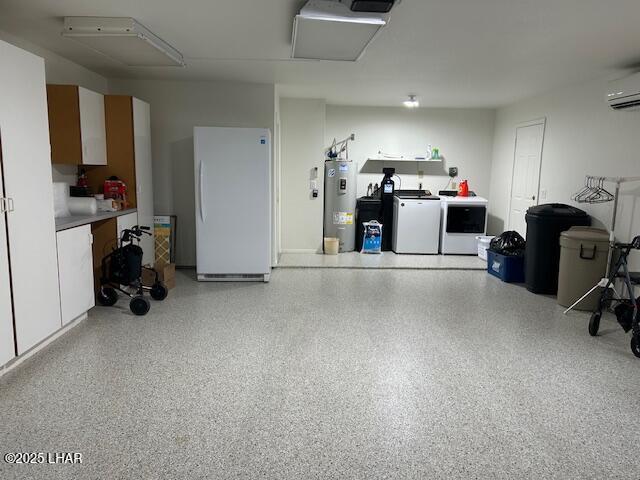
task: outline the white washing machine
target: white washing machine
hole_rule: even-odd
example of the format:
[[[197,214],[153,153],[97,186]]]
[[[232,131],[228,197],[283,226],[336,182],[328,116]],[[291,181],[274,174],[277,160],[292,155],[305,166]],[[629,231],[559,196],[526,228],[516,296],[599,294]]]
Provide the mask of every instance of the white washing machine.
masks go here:
[[[488,201],[483,197],[441,197],[442,219],[441,227],[440,252],[446,254],[477,255],[477,236],[486,235]]]
[[[435,196],[430,196],[406,194],[399,194],[394,197],[394,214],[392,246],[393,251],[397,253],[416,254],[438,254],[441,209],[440,198]]]

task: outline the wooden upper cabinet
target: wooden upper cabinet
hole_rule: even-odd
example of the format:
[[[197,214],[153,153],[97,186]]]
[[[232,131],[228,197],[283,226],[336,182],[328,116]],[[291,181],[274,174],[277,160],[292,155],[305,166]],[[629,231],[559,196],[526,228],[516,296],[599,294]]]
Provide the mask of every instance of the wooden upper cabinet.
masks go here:
[[[86,165],[107,165],[104,95],[73,85],[47,85],[47,94],[52,163],[57,164]]]

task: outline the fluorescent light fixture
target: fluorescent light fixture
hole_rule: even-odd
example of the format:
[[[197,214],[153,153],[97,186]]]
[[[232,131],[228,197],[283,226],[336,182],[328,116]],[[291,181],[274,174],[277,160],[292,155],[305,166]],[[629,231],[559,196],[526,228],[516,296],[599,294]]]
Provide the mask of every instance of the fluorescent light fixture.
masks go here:
[[[65,17],[62,35],[73,39],[99,53],[114,60],[129,66],[185,66],[182,54],[134,19],[129,17]]]
[[[409,95],[407,100],[403,101],[404,106],[408,108],[415,108],[419,107],[419,102],[416,95]]]
[[[381,14],[352,12],[345,4],[332,0],[310,0],[295,18],[293,28],[292,52],[291,57],[295,59],[345,61],[356,61],[360,59],[368,46],[380,31],[388,22],[388,18]]]

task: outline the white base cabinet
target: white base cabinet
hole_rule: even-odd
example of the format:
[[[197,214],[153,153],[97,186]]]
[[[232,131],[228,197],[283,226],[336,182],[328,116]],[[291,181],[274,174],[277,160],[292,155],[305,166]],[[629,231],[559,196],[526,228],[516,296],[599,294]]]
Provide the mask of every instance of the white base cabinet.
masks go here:
[[[93,254],[92,250],[93,238],[90,224],[57,232],[58,264],[60,291],[62,324],[63,326],[85,313],[95,305],[93,267]]]
[[[117,229],[118,241],[122,235],[122,231],[126,229],[130,229],[138,224],[138,216],[137,212],[134,212],[123,215],[117,217]]]

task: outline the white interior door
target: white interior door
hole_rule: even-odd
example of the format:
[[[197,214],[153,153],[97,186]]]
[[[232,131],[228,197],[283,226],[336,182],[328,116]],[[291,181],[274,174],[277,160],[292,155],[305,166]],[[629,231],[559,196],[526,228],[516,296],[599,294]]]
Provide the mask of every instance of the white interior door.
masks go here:
[[[150,117],[150,105],[133,97],[133,115],[135,162],[136,189],[138,221],[140,225],[151,227],[151,236],[145,235],[139,244],[144,251],[143,260],[143,265],[153,265],[155,261],[155,244],[153,235],[154,215],[154,210],[151,144]]]
[[[9,275],[8,248],[6,233],[6,215],[4,212],[4,203],[0,203],[0,366],[5,364],[15,356],[14,335],[12,304],[10,279]],[[1,146],[2,140],[0,131],[0,198],[5,197],[2,178],[2,165]]]
[[[90,224],[57,232],[57,243],[61,304],[62,324],[65,325],[91,309],[95,304],[93,268],[92,237]]]
[[[105,118],[104,95],[79,87],[78,89],[81,131],[82,151],[84,164],[93,165],[107,165],[106,148],[106,135]]]
[[[12,199],[11,210],[7,215],[8,232],[16,339],[19,355],[61,328],[60,304],[53,200],[53,193],[44,63],[43,59],[0,40],[0,63],[2,70],[0,77],[0,131],[2,135],[2,155],[5,196]]]
[[[526,225],[525,216],[527,209],[538,204],[540,174],[545,125],[545,121],[541,120],[517,127],[516,135],[512,183],[509,218],[509,230],[515,230],[526,238]]]

